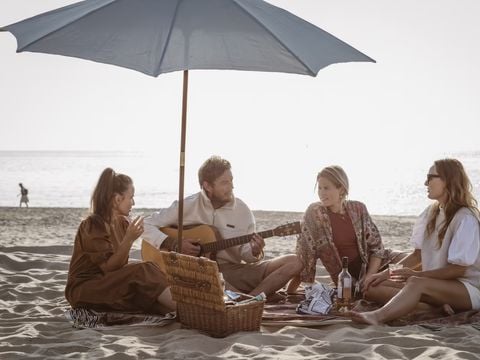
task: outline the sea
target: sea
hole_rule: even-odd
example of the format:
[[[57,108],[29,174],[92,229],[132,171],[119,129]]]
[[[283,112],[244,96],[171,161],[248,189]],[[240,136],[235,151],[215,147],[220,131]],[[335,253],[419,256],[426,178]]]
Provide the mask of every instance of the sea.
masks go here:
[[[137,208],[156,209],[166,207],[178,198],[178,170],[175,163],[163,167],[154,155],[145,152],[89,151],[0,151],[0,207],[19,207],[20,193],[19,183],[23,183],[29,191],[30,207],[52,207],[85,208],[89,207],[90,196],[101,171],[106,167],[118,169],[132,177],[135,183],[135,199]],[[413,163],[407,160],[404,164],[395,164],[396,170],[380,171],[371,176],[366,176],[364,167],[347,173],[355,190],[349,197],[366,203],[371,214],[378,215],[418,215],[429,203],[424,185],[425,175],[428,169],[423,162]],[[278,191],[272,186],[264,188],[253,187],[249,184],[235,183],[235,193],[245,201],[253,210],[288,211],[304,211],[309,203],[317,200],[311,177],[308,173],[308,191],[295,193],[295,188],[278,196]],[[480,199],[480,151],[447,154],[462,161],[471,180],[476,198]],[[185,186],[185,195],[197,192],[199,188],[196,182],[196,169],[189,169]],[[283,188],[288,186],[277,179],[274,183]]]

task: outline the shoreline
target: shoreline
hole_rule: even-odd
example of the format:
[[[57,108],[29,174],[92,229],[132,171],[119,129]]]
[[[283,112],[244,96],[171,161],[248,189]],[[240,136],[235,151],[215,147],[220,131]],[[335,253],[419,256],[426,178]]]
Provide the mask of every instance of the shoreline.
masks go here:
[[[31,206],[27,209],[42,210],[69,210],[78,211],[83,210],[87,211],[90,209],[87,207],[65,207],[35,206]],[[256,209],[251,211],[255,214],[270,213],[298,214],[302,215],[303,211],[276,210],[267,209]],[[374,218],[398,218],[415,219],[418,215],[405,215],[383,214],[369,214]],[[133,208],[132,213],[150,212],[157,211],[164,208],[144,208]],[[16,206],[0,206],[0,213],[5,210],[21,209],[26,210],[25,206],[20,207]]]

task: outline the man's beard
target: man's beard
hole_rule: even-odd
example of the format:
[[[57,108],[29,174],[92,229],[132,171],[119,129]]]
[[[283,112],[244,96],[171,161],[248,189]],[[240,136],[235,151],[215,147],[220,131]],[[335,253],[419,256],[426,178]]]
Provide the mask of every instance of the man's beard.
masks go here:
[[[211,198],[212,199],[210,199],[212,203],[213,204],[217,207],[221,207],[232,201],[233,197],[233,193],[230,193],[229,195],[221,197],[222,198],[215,196],[213,193]]]

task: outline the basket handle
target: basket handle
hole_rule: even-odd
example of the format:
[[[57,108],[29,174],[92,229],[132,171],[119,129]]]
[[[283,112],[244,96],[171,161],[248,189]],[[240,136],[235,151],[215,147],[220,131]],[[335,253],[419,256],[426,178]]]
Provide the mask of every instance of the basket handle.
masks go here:
[[[178,265],[179,261],[177,257],[177,253],[173,251],[170,251],[169,253],[168,262],[169,264],[174,265]],[[200,257],[201,258],[197,258],[200,268],[205,269],[207,268],[207,264],[204,258]]]
[[[195,289],[204,290],[210,290],[211,286],[211,283],[207,281],[199,281],[187,278],[184,278],[180,276],[174,274],[173,279],[175,283],[175,284],[180,286],[187,287]]]

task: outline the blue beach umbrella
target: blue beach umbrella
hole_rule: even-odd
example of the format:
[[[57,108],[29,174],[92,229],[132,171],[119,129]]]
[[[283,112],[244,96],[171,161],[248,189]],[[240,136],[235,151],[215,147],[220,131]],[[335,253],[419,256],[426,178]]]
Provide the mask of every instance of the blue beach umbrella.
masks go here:
[[[9,31],[17,38],[17,52],[37,52],[75,57],[132,69],[154,77],[164,73],[183,70],[183,90],[179,193],[179,227],[178,236],[181,250],[183,215],[188,69],[220,69],[292,73],[316,76],[319,70],[331,64],[346,62],[375,62],[371,58],[330,34],[310,23],[282,9],[261,0],[85,0],[3,27],[0,31]]]

